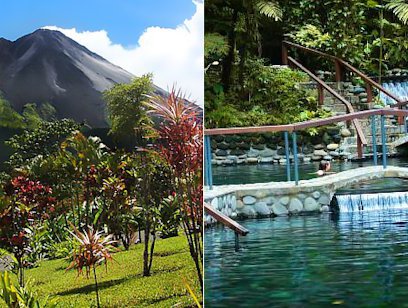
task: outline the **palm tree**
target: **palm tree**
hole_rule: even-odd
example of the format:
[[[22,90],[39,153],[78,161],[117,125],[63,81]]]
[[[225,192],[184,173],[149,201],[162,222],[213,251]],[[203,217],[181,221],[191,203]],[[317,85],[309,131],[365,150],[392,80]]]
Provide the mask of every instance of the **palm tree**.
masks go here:
[[[385,7],[393,12],[400,21],[405,25],[408,23],[408,3],[404,0],[390,0],[392,1],[385,6]]]

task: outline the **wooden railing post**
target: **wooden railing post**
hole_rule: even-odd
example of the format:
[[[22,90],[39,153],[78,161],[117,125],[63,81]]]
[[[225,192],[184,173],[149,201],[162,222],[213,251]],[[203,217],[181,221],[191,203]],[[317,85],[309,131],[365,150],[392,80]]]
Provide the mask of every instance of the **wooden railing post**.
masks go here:
[[[324,104],[324,90],[322,85],[318,84],[317,87],[318,85],[318,102],[319,106],[323,106]]]
[[[360,160],[363,156],[363,145],[360,137],[357,133],[357,151],[358,157]]]
[[[288,49],[285,43],[283,43],[282,46],[282,65],[288,65]]]
[[[367,96],[367,102],[369,106],[370,109],[371,105],[371,104],[373,100],[373,94],[372,87],[370,83],[366,82],[365,84]]]

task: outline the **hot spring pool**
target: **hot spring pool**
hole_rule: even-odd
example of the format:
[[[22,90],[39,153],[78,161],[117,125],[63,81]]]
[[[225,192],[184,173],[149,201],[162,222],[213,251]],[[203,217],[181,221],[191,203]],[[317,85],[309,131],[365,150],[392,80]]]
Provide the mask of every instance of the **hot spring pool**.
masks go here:
[[[351,307],[363,307],[408,306],[406,302],[408,286],[408,210],[388,210],[382,211],[359,212],[305,216],[282,217],[241,221],[242,225],[251,231],[247,236],[240,239],[241,251],[234,252],[234,233],[218,225],[205,230],[205,307],[302,307],[307,306],[324,307],[335,304]]]

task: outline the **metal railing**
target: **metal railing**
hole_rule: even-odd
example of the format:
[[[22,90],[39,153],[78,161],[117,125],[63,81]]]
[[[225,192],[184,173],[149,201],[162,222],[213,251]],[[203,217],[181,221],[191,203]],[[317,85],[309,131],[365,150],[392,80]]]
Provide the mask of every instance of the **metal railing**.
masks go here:
[[[386,130],[385,125],[385,116],[398,116],[404,118],[408,116],[408,110],[395,109],[391,108],[386,108],[382,109],[376,109],[368,110],[330,117],[322,119],[318,119],[291,124],[267,126],[245,127],[225,128],[205,129],[204,132],[206,140],[205,145],[204,157],[205,163],[205,184],[212,190],[211,151],[210,137],[217,135],[228,135],[235,134],[283,132],[285,140],[285,148],[287,180],[291,181],[289,153],[289,133],[292,133],[292,149],[294,164],[294,176],[295,184],[299,185],[299,179],[297,149],[296,133],[311,127],[317,127],[340,122],[371,117],[372,129],[373,158],[375,166],[377,165],[378,157],[377,153],[376,134],[377,129],[375,123],[375,117],[380,115],[381,119],[382,160],[383,168],[387,168]]]

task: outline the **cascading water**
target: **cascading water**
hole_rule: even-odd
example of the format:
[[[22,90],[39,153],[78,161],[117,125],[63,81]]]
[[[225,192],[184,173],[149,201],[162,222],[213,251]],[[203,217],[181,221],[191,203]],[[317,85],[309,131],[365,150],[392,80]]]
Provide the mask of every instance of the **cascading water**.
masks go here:
[[[408,192],[391,192],[389,193],[379,193],[357,194],[352,194],[336,195],[338,207],[340,213],[348,212],[367,211],[376,211],[398,209],[408,209]]]
[[[390,92],[394,94],[398,97],[403,100],[407,100],[408,98],[408,81],[401,81],[403,82],[397,81],[393,81],[391,82],[383,83],[383,87]],[[397,103],[393,99],[381,92],[380,95],[380,99],[388,105],[394,104]]]

